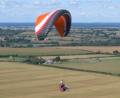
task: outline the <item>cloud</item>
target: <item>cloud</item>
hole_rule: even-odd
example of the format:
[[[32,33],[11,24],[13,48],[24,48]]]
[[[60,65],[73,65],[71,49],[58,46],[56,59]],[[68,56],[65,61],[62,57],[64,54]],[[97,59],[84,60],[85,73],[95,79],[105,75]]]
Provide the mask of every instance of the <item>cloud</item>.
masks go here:
[[[120,14],[120,10],[119,12],[120,6],[120,1],[116,0],[0,0],[0,21],[10,20],[28,21],[33,21],[36,16],[41,15],[39,14],[48,11],[50,11],[56,9],[68,9],[71,13],[73,17],[73,21],[76,20],[76,21],[82,18],[82,21],[84,21],[95,18],[98,19],[98,18],[101,19],[105,17],[113,16],[117,15],[119,18]],[[102,13],[103,15],[100,14]]]
[[[79,16],[80,14],[80,16],[84,16],[84,17],[88,15],[86,12],[80,12]]]
[[[67,3],[69,6],[76,7],[78,8],[80,5],[81,0],[68,0],[68,3]]]
[[[11,8],[15,7],[19,5],[19,1],[11,0],[1,0],[0,2],[0,6],[4,6],[6,8]]]
[[[107,8],[111,10],[115,10],[120,9],[120,4],[115,4],[113,5],[109,5]]]
[[[76,5],[81,1],[77,0],[70,0],[70,2],[69,3],[73,5]]]

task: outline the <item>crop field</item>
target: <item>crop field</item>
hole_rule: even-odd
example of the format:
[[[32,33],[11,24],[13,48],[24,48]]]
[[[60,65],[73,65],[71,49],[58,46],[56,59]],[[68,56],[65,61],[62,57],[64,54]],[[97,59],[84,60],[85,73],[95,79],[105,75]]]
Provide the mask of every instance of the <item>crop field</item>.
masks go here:
[[[64,69],[60,69],[45,67],[26,64],[21,63],[9,62],[0,62],[0,98],[120,98],[120,78],[115,76],[106,75],[100,74],[91,73],[66,70]],[[58,88],[59,81],[61,80],[62,78],[65,82],[70,88],[68,91],[64,92],[60,92]]]
[[[94,47],[96,48],[90,47],[71,47],[51,47],[33,48],[0,48],[0,56],[1,54],[0,61],[6,62],[4,61],[15,61],[20,62],[25,61],[27,56],[39,56],[47,60],[48,59],[52,59],[56,57],[56,56],[60,56],[60,58],[65,61],[62,61],[59,65],[59,63],[47,66],[50,67],[54,67],[70,69],[83,71],[88,72],[105,73],[103,74],[115,75],[120,76],[120,57],[119,55],[107,54],[96,54],[94,50],[99,51],[96,49],[98,49],[104,53],[103,50],[105,51],[111,50],[111,52],[117,49],[119,50],[119,47],[113,46],[115,47]],[[11,57],[10,55],[17,55],[16,57],[12,58]],[[3,57],[7,55],[9,57]]]
[[[120,56],[118,55],[108,54],[104,54],[106,51],[110,53],[115,50],[116,50],[120,51],[118,47],[111,47],[111,49],[107,47],[94,48],[90,47],[89,48],[85,47],[48,47],[44,47],[40,48],[0,48],[0,98],[120,98]],[[57,57],[55,56],[60,56],[60,57],[62,61],[58,63],[50,64],[44,64],[40,65],[28,64],[21,62],[28,56],[37,56],[35,57],[43,56],[41,57],[47,60],[47,59],[51,59]],[[65,82],[70,88],[68,91],[64,92],[60,92],[58,87],[60,80],[64,80]],[[15,61],[11,61],[11,56],[9,55],[19,55],[15,57]],[[104,53],[102,54],[96,54],[97,51],[101,51]],[[94,51],[92,50],[97,49]]]
[[[41,47],[39,48],[0,48],[0,55],[11,55],[26,56],[37,56],[41,55],[39,56],[54,55],[52,56],[56,55],[54,56],[59,55],[75,55],[82,54],[86,54],[93,53],[85,50],[82,50],[78,48],[64,47],[66,48],[62,47]]]
[[[116,50],[120,51],[120,46],[107,46],[109,47],[105,46],[107,47],[103,46],[98,47],[96,46],[78,46],[74,47],[48,47],[32,48],[0,48],[0,55],[12,55],[27,56],[31,55],[30,56],[32,55],[35,56],[40,56],[38,55],[44,56],[48,56],[49,54],[49,56],[53,55],[51,56],[62,55],[75,55],[88,54],[92,54],[90,53],[94,54],[92,53],[97,52],[101,51],[99,52],[104,53],[111,53]]]

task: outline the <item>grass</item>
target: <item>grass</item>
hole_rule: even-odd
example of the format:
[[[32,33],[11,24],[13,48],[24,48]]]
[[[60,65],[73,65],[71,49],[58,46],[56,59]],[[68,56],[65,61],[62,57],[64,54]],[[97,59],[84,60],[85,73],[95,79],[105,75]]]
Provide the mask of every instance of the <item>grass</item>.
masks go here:
[[[107,57],[103,58],[98,58],[100,59],[92,58],[84,58],[68,60],[69,61],[64,62],[61,64],[50,65],[50,66],[54,66],[71,69],[79,71],[92,72],[96,73],[100,73],[112,75],[120,76],[120,57]]]
[[[82,47],[77,47],[82,50],[86,50],[94,52],[109,53],[114,53],[112,52],[116,50],[120,51],[120,46],[80,46]]]
[[[0,98],[120,98],[120,92],[119,94],[120,88],[120,78],[118,77],[109,76],[100,74],[91,73],[83,72],[79,72],[61,69],[50,68],[46,67],[32,65],[20,63],[10,62],[0,62]],[[62,78],[66,83],[66,84],[70,86],[70,90],[63,93],[59,91],[58,86],[59,82]]]
[[[6,62],[4,61],[9,62],[23,62],[28,58],[24,57],[14,57],[8,56],[10,57],[0,57],[0,62]]]
[[[32,48],[0,48],[0,55],[12,55],[27,56],[32,56],[30,55],[36,56],[40,56],[38,55],[44,56],[48,56],[49,54],[49,56],[64,55],[74,55],[89,54],[94,54],[94,52],[108,53],[112,53],[115,49],[116,50],[120,51],[120,47],[118,46],[107,46],[109,47],[101,46],[102,47],[93,46],[95,47],[91,46],[79,46],[81,47],[77,46],[79,47],[48,47]]]
[[[53,55],[51,56],[64,55],[71,55],[86,54],[90,54],[94,52],[91,52],[83,50],[78,49],[74,48],[76,49],[66,48],[68,47],[64,48],[54,47],[53,48],[51,47],[52,48],[48,47],[44,48],[46,47],[42,47],[40,48],[0,48],[0,54],[1,56],[10,55],[26,56],[44,56],[48,55],[46,56],[51,55],[49,56]]]

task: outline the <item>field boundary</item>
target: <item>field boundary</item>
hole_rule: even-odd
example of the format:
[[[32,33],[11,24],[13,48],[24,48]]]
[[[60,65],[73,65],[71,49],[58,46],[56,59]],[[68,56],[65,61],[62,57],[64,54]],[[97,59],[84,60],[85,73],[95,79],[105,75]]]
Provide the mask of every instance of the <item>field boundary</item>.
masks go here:
[[[83,69],[71,68],[58,66],[52,65],[46,65],[40,64],[39,66],[49,67],[54,68],[67,70],[76,71],[87,72],[100,74],[107,75],[116,76],[120,77],[120,74],[116,74],[109,72],[98,71],[90,70]]]

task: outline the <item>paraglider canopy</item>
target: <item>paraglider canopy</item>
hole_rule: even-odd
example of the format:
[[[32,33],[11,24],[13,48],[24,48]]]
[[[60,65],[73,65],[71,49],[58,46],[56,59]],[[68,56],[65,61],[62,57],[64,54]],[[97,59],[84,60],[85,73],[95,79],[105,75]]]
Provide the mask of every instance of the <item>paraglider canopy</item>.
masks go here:
[[[40,40],[44,40],[47,36],[47,35],[51,30],[53,26],[55,26],[60,36],[63,37],[67,36],[70,30],[71,24],[71,15],[69,11],[62,9],[58,10],[56,10],[51,12],[45,13],[37,17],[35,24],[35,33],[39,41]]]

